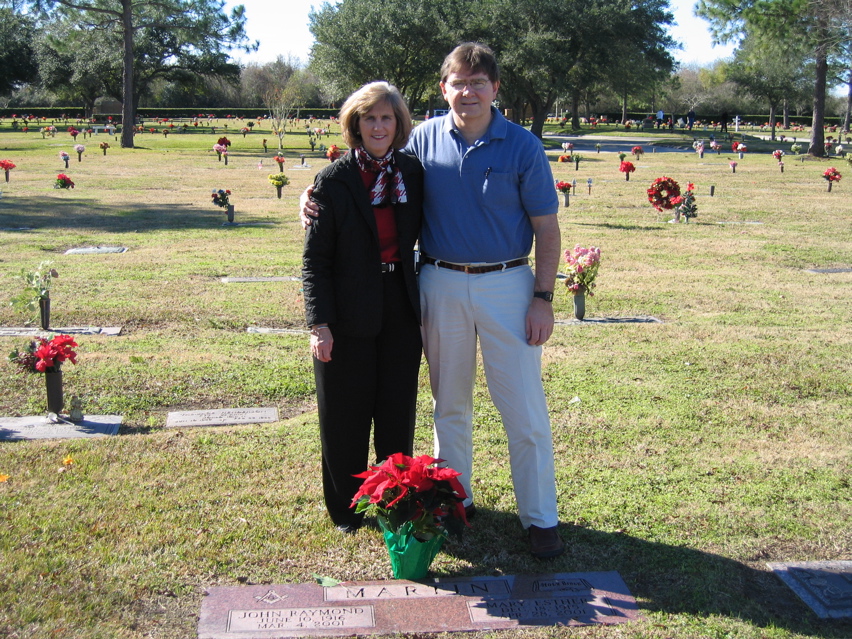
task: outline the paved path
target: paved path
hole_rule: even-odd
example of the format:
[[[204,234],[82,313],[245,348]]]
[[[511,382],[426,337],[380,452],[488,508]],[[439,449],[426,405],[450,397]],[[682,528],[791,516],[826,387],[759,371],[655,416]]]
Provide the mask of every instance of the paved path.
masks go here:
[[[576,136],[545,133],[544,138],[557,141],[561,144],[565,142],[574,143],[574,150],[579,152],[596,153],[595,145],[599,143],[601,147],[601,152],[624,152],[629,155],[635,145],[646,146],[645,153],[660,153],[671,152],[690,153],[694,152],[692,148],[679,148],[672,146],[651,145],[656,142],[662,141],[660,137],[638,135],[629,137],[601,136]],[[709,138],[704,138],[707,145],[709,151]],[[681,144],[688,144],[684,140]]]

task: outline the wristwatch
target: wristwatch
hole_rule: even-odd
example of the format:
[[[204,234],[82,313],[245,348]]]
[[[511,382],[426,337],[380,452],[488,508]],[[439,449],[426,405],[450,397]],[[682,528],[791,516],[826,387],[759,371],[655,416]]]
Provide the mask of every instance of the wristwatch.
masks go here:
[[[544,300],[548,302],[552,302],[554,296],[553,292],[547,291],[536,291],[533,295],[534,298],[539,298]]]

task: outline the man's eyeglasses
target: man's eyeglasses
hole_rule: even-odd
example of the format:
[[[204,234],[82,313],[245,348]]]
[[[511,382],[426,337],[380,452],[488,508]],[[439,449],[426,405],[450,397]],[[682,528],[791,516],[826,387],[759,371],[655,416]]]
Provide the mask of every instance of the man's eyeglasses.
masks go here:
[[[464,90],[466,86],[475,91],[479,91],[484,89],[489,84],[490,80],[478,78],[477,79],[467,80],[463,80],[459,79],[448,82],[449,86],[454,90],[460,92]]]

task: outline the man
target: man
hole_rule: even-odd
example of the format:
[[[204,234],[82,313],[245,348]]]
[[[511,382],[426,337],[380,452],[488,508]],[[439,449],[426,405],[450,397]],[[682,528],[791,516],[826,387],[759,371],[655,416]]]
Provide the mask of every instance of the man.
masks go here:
[[[658,129],[662,128],[663,123],[664,119],[664,112],[661,108],[657,113],[656,115],[657,123],[657,127]]]
[[[420,287],[424,349],[429,366],[435,413],[435,455],[463,474],[460,478],[468,495],[467,510],[472,514],[472,421],[477,339],[481,350],[489,391],[507,432],[513,482],[522,526],[527,530],[532,554],[538,558],[555,557],[565,550],[559,535],[551,428],[541,378],[541,347],[553,332],[552,297],[561,250],[557,218],[558,202],[547,157],[539,140],[524,129],[507,121],[492,105],[500,88],[499,70],[492,50],[479,43],[464,43],[449,54],[442,65],[440,88],[451,109],[448,115],[430,119],[415,129],[405,150],[417,156],[424,166],[425,194],[421,248]],[[535,275],[528,264],[535,237]]]

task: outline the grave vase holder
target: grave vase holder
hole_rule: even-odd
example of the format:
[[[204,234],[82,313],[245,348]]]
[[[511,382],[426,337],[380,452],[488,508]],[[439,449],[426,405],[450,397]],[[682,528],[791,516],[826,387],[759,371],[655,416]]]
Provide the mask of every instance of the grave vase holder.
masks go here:
[[[7,169],[3,172],[5,172],[5,182],[8,183],[9,183],[10,179],[10,171],[11,170]]]
[[[439,534],[426,541],[421,541],[413,536],[413,525],[410,521],[402,525],[397,532],[391,531],[383,517],[378,517],[378,523],[382,529],[385,542],[390,558],[394,579],[415,580],[425,578],[432,562],[439,552],[446,537],[446,534]]]
[[[45,297],[39,298],[40,325],[43,330],[49,330],[50,322],[50,310],[51,308],[49,295]]]
[[[278,200],[282,198],[282,186],[276,186],[277,196]]]
[[[234,205],[228,205],[226,210],[227,220],[229,223],[233,223],[234,219]]]
[[[562,193],[563,199],[563,204],[565,207],[569,207],[570,203],[570,195],[567,191]]]
[[[64,406],[62,373],[60,369],[53,372],[45,372],[45,377],[47,397],[47,411],[53,413],[60,414]]]
[[[583,291],[574,293],[573,298],[573,306],[574,314],[576,319],[582,321],[585,315],[585,294]]]

